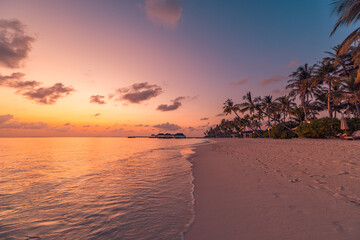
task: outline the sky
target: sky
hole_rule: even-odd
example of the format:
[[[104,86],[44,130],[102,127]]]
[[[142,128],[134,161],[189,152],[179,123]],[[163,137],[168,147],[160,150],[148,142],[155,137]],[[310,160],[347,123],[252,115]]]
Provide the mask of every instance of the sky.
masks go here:
[[[222,106],[228,97],[239,103],[248,90],[255,96],[271,95],[275,98],[287,94],[284,90],[289,74],[305,63],[313,64],[325,57],[325,52],[338,44],[350,33],[351,29],[342,28],[334,36],[329,37],[337,17],[332,14],[332,0],[259,0],[253,1],[205,0],[201,1],[187,0],[40,0],[0,0],[0,137],[57,136],[128,136],[182,132],[189,136],[203,136],[203,132],[223,119]]]

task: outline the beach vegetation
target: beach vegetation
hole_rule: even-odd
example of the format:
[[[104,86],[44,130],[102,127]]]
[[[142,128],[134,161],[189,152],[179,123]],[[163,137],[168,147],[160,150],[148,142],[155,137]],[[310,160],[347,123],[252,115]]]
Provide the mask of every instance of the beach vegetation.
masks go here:
[[[273,126],[270,132],[270,137],[276,139],[289,139],[297,137],[297,135],[293,132],[286,129],[281,125],[278,124]],[[286,122],[285,125],[290,128],[296,128],[298,125],[298,123],[290,121],[288,122]]]
[[[346,118],[347,123],[349,128],[347,132],[350,136],[353,132],[360,130],[360,118]]]
[[[296,133],[299,137],[310,138],[328,138],[337,136],[341,131],[340,128],[340,120],[336,118],[332,118],[326,117],[324,118],[316,119],[311,121],[308,123],[304,123],[297,127],[296,132]]]

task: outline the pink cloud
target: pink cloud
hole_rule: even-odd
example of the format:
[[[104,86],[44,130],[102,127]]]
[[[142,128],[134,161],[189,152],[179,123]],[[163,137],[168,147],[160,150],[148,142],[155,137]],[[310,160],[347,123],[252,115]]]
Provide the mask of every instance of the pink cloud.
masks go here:
[[[291,69],[300,65],[300,63],[296,60],[291,60],[289,64],[283,67],[285,69]]]
[[[148,19],[153,22],[153,23],[158,24],[171,29],[175,29],[182,15],[182,9],[179,5],[177,0],[145,0],[145,4],[142,6],[145,10]]]
[[[245,79],[237,80],[239,81],[229,83],[230,88],[231,87],[234,87],[242,85],[247,83],[250,79],[250,77],[246,77]]]
[[[258,84],[261,86],[266,86],[274,83],[283,81],[283,80],[287,79],[287,76],[277,75],[263,80]]]

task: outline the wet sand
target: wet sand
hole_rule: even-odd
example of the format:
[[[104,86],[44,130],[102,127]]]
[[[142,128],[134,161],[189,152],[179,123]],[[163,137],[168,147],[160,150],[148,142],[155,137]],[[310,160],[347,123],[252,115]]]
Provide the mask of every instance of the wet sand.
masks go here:
[[[360,141],[322,140],[309,140],[305,139],[287,140],[259,139],[219,139],[214,143],[198,147],[195,155],[192,159],[195,189],[195,207],[196,217],[191,229],[185,236],[185,240],[238,239],[244,240],[251,239],[337,239],[360,239]]]

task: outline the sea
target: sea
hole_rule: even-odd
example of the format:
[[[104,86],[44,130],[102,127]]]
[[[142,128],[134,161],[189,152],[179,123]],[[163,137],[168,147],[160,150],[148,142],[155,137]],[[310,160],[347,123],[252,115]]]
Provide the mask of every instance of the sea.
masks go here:
[[[0,138],[0,239],[103,239],[170,240],[182,239],[194,220],[193,178],[189,159],[195,146],[207,142],[203,139],[168,139],[128,138]]]

